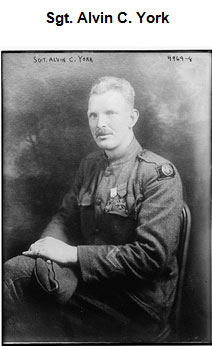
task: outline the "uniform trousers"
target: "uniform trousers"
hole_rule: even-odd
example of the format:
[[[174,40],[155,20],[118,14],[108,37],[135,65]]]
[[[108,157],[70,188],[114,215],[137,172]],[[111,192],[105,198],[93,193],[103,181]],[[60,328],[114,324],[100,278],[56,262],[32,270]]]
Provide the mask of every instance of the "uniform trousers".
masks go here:
[[[69,300],[64,304],[59,304],[54,295],[49,294],[42,290],[35,280],[33,273],[35,265],[35,259],[24,256],[17,256],[6,262],[3,268],[3,318],[4,322],[3,327],[3,336],[4,342],[84,342],[120,342],[124,343],[133,342],[152,342],[154,338],[160,331],[160,327],[156,321],[144,311],[143,311],[134,303],[129,301],[125,295],[123,287],[122,289],[113,283],[97,283],[85,284],[79,280],[77,288]]]

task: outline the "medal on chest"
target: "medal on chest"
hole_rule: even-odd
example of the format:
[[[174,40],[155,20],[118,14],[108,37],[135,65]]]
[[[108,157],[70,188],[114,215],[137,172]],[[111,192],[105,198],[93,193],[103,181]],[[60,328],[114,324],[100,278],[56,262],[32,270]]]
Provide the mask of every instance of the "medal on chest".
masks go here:
[[[122,191],[124,190],[118,190],[118,187],[115,187],[110,189],[110,198],[107,203],[105,209],[106,212],[122,212],[126,214],[128,214],[128,212],[126,200],[126,188],[124,192]]]

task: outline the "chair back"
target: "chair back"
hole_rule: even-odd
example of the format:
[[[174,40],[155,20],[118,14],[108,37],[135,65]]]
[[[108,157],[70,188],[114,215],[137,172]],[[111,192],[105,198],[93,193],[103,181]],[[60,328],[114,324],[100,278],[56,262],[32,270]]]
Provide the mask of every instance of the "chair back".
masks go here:
[[[173,338],[177,340],[180,334],[179,332],[180,326],[181,308],[182,298],[182,294],[184,279],[185,269],[186,265],[188,248],[190,235],[191,225],[191,217],[190,210],[186,202],[184,202],[182,211],[181,216],[181,224],[179,238],[179,242],[177,252],[177,258],[179,270],[179,275],[176,292],[176,296],[172,310],[171,315],[168,322],[159,334],[154,341],[157,343],[167,341],[169,337],[172,342]],[[173,336],[170,338],[170,334]]]
[[[190,210],[186,202],[184,202],[182,211],[181,216],[181,227],[180,231],[178,248],[177,252],[177,256],[179,272],[179,276],[176,293],[173,312],[174,322],[174,326],[173,326],[176,332],[179,331],[180,321],[181,308],[182,300],[182,294],[184,282],[185,271],[187,259],[188,248],[191,228],[191,215]]]

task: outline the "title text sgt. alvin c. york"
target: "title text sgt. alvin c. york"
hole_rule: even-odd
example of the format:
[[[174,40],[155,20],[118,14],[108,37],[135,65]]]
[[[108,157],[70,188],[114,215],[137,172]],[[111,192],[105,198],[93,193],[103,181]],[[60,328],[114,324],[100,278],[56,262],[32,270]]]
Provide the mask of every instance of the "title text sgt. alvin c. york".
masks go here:
[[[75,20],[72,17],[68,12],[64,14],[56,14],[53,12],[47,12],[47,18],[46,23],[54,23],[58,26],[63,26],[63,24],[71,24],[73,23],[78,24],[82,23],[87,24],[106,24],[119,23],[123,24],[125,23],[154,24],[152,23],[159,24],[165,24],[169,23],[169,14],[165,14],[165,12],[161,12],[160,14],[149,14],[145,11],[138,11],[133,15],[128,15],[128,13],[123,11],[115,15],[110,14],[106,14],[102,12],[95,14],[92,12],[80,12],[80,13]]]

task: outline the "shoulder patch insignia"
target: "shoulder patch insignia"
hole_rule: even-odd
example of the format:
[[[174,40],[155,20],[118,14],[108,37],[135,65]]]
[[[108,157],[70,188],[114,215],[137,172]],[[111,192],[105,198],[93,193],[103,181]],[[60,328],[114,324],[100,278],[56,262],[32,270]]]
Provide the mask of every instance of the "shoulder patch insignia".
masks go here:
[[[166,179],[169,178],[173,178],[175,176],[175,172],[174,167],[169,163],[165,163],[167,164],[163,164],[157,167],[156,168],[158,176],[158,180]]]

